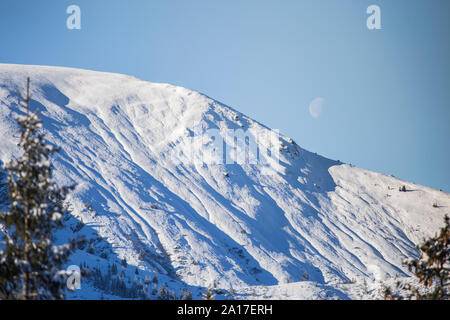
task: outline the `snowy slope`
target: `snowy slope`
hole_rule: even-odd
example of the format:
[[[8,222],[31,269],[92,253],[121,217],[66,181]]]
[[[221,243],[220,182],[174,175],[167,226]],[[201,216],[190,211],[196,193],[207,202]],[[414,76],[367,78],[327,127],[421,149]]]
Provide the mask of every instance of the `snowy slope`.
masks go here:
[[[271,294],[265,297],[324,298],[317,286],[327,287],[335,298],[348,297],[333,287],[354,279],[383,279],[408,273],[401,263],[403,258],[416,256],[414,244],[437,231],[450,207],[450,194],[324,158],[301,148],[289,138],[280,135],[280,163],[272,166],[275,174],[265,175],[256,164],[205,164],[187,157],[174,162],[173,150],[188,150],[197,139],[196,130],[227,129],[243,128],[255,136],[268,132],[268,128],[225,105],[197,92],[167,84],[150,83],[130,76],[65,68],[0,64],[0,161],[7,162],[17,151],[18,128],[13,117],[19,113],[17,88],[23,89],[27,77],[31,77],[32,107],[40,110],[48,140],[63,148],[54,161],[57,180],[62,184],[78,184],[70,199],[73,217],[70,221],[83,221],[85,227],[80,231],[73,227],[67,229],[64,236],[80,233],[99,235],[104,241],[96,246],[96,254],[107,251],[101,259],[81,250],[76,254],[77,260],[104,261],[126,258],[129,265],[136,266],[143,272],[157,272],[188,286],[206,287],[214,282],[220,288],[244,292],[251,286],[269,288],[269,292],[284,292],[284,295]],[[406,185],[408,192],[399,192],[400,185]],[[310,282],[298,284],[306,275]]]

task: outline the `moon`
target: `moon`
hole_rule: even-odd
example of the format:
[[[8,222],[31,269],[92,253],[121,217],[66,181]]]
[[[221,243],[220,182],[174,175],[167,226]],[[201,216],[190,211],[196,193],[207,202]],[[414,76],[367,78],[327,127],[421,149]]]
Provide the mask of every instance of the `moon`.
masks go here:
[[[324,98],[319,97],[317,98],[316,98],[310,103],[309,108],[310,115],[314,118],[318,118],[322,112],[322,108],[325,100],[324,99]]]

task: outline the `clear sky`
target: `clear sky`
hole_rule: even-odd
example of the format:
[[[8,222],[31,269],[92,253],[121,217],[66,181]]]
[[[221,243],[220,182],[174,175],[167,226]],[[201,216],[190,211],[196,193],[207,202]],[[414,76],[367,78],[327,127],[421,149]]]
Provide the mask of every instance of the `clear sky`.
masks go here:
[[[302,147],[328,157],[425,185],[450,192],[450,35],[450,1],[446,0],[228,0],[132,0],[126,1],[0,0],[0,63],[11,63],[65,66],[128,74],[154,82],[167,82],[202,92],[293,138]],[[73,3],[81,8],[81,30],[69,30],[66,26],[66,8]],[[366,27],[367,7],[373,3],[381,8],[381,30],[370,30]],[[311,102],[316,107],[311,114],[309,109]]]

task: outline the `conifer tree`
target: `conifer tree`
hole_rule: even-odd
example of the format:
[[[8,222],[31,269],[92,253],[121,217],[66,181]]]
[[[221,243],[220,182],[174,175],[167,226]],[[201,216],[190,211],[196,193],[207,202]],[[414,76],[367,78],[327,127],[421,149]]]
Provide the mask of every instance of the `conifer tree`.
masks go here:
[[[161,300],[169,300],[169,291],[167,287],[163,284],[158,290],[158,299]]]
[[[190,288],[185,296],[185,300],[192,300],[192,293]]]
[[[418,260],[412,259],[404,262],[418,279],[418,281],[422,286],[422,288],[408,284],[397,283],[397,289],[401,288],[407,293],[406,297],[400,293],[395,292],[394,290],[388,287],[384,287],[384,295],[385,299],[395,299],[395,300],[407,298],[423,299],[430,300],[445,300],[450,299],[450,219],[446,215],[444,219],[445,224],[435,236],[424,241],[421,245],[417,246],[420,251],[420,255]]]
[[[191,289],[187,290],[182,290],[181,294],[180,295],[180,299],[183,300],[192,300],[192,294]]]
[[[211,287],[208,287],[203,295],[203,300],[213,300],[215,299],[215,295],[214,295]]]
[[[118,271],[117,266],[114,262],[111,269],[112,274],[115,275],[119,272]]]
[[[70,188],[59,188],[52,180],[52,168],[49,161],[49,156],[56,150],[48,144],[40,130],[42,123],[39,119],[37,111],[31,114],[30,107],[30,81],[28,77],[26,96],[19,92],[22,99],[21,105],[25,108],[25,115],[17,118],[21,133],[19,145],[22,149],[23,153],[18,159],[12,160],[5,167],[8,173],[7,185],[9,198],[9,211],[0,212],[0,299],[60,299],[65,297],[64,289],[65,285],[66,271],[59,270],[66,261],[74,244],[53,245],[52,240],[55,230],[62,226],[62,219],[65,209],[63,202]]]
[[[1,160],[0,161],[0,209],[3,205],[4,207],[7,203],[8,196],[6,178],[7,180],[7,175],[5,171],[2,170],[3,164]]]
[[[439,300],[446,299],[450,299],[450,229],[449,216],[444,217],[445,224],[438,234],[422,243],[418,248],[421,252],[420,256],[418,260],[412,260],[407,262],[409,270],[414,272],[420,283],[427,287],[433,289],[424,295],[417,296],[417,298]]]

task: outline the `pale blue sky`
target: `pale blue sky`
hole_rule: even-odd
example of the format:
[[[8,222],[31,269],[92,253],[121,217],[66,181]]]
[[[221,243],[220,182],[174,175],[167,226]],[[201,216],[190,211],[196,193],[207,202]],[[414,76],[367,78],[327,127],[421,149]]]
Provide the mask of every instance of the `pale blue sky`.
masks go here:
[[[450,1],[446,0],[294,0],[290,1],[238,0],[227,1],[209,0],[51,1],[1,0],[0,5],[0,62],[65,66],[129,74],[154,82],[167,82],[200,91],[295,139],[299,145],[311,151],[365,168],[450,192],[449,148],[450,124]],[[374,3],[381,7],[382,29],[370,31],[366,27],[366,7]],[[66,8],[72,4],[81,6],[81,30],[67,30],[66,25]],[[314,118],[308,112],[310,102],[319,96],[325,100],[320,117]]]

